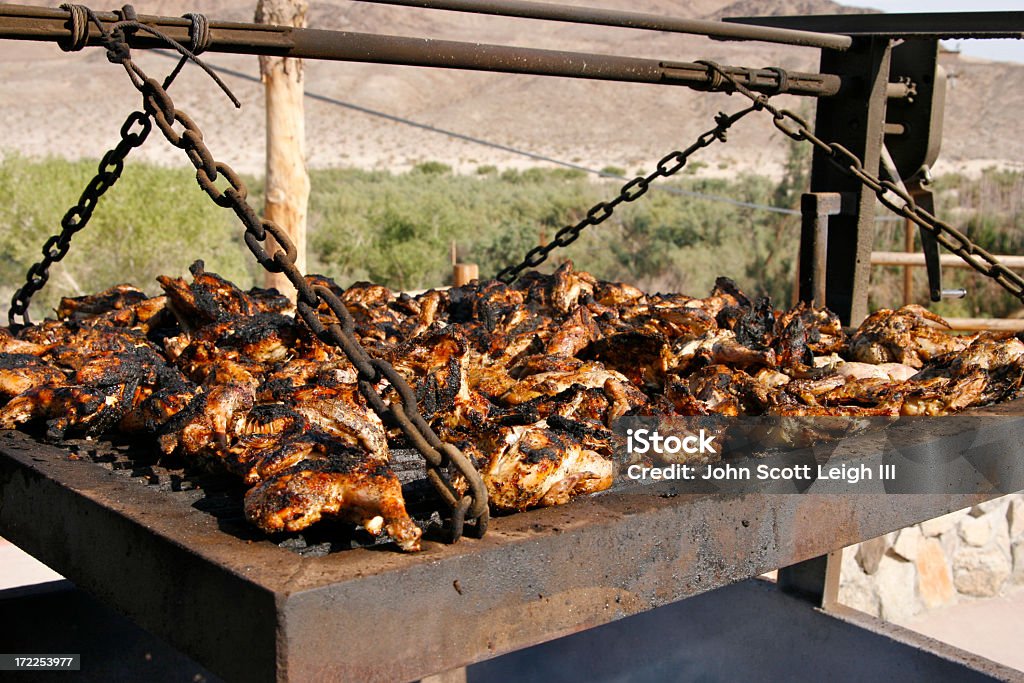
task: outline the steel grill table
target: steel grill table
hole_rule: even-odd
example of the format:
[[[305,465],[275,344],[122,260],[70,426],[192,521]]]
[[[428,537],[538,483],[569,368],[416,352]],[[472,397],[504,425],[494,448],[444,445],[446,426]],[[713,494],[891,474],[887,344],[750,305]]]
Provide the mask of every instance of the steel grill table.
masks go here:
[[[578,499],[569,504],[497,518],[486,537],[450,545],[428,541],[421,553],[403,554],[385,546],[303,556],[212,512],[217,502],[200,488],[166,484],[168,475],[151,467],[108,468],[17,432],[0,433],[0,534],[228,680],[407,680],[469,664],[693,596],[780,567],[795,565],[844,547],[1001,494],[770,494],[698,495],[667,482]],[[1012,481],[1021,478],[1020,453],[1024,435],[1024,399],[969,413],[992,418],[926,438],[928,449],[952,457],[986,429],[991,463]],[[869,435],[846,456],[850,463],[876,465],[881,455],[877,438]]]

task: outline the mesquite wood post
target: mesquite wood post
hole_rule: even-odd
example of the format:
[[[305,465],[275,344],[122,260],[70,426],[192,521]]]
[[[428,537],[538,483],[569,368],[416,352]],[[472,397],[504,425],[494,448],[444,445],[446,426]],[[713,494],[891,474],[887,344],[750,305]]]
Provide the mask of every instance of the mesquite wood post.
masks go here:
[[[266,191],[264,215],[287,231],[298,249],[296,265],[300,271],[306,272],[306,232],[307,210],[310,184],[305,165],[305,146],[303,65],[300,59],[265,56],[259,56],[261,77],[265,87],[266,125]],[[308,4],[307,0],[258,0],[254,21],[259,23],[305,27]],[[264,286],[276,288],[294,299],[295,291],[284,275],[267,273]]]

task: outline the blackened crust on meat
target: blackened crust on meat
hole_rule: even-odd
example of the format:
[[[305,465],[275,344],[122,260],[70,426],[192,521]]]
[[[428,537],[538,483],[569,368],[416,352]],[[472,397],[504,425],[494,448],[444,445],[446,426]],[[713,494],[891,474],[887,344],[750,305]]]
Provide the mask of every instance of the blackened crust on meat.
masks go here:
[[[525,461],[535,465],[545,461],[560,462],[564,454],[565,444],[560,436],[554,432],[545,430],[546,431],[531,431],[526,433],[520,442],[519,447]]]
[[[571,419],[556,414],[546,417],[546,424],[553,430],[565,432],[580,440],[589,437],[606,438],[608,434],[606,430],[584,422]]]
[[[770,297],[759,297],[752,307],[728,307],[718,314],[719,327],[731,329],[735,332],[737,342],[745,346],[761,350],[771,348],[775,323],[775,313]],[[732,313],[737,312],[737,316],[731,325],[723,324],[723,318]]]
[[[34,365],[46,365],[37,356],[29,354],[17,353],[0,353],[0,370],[15,370]]]

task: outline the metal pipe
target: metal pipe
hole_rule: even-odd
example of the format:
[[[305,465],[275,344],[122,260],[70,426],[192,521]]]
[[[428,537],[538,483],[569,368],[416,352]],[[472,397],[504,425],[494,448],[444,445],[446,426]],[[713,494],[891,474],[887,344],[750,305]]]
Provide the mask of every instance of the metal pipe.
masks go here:
[[[705,65],[667,62],[648,59],[373,34],[235,23],[211,22],[211,42],[206,51],[294,57],[298,58],[377,63],[528,74],[627,82],[678,85],[707,90],[712,81]],[[68,37],[67,12],[0,4],[0,38],[56,42]],[[791,72],[787,74],[787,94],[819,97],[836,95],[844,84],[838,75]],[[769,70],[726,66],[727,71],[749,88],[773,94],[779,87],[780,74]],[[139,20],[158,28],[174,40],[188,45],[188,21],[180,18],[140,16]],[[139,32],[129,38],[130,47],[143,49],[166,47],[158,38]],[[91,25],[87,45],[98,46],[100,36]],[[113,13],[98,13],[100,20],[108,25],[118,20]]]
[[[993,11],[988,12],[893,13],[828,15],[806,15],[735,17],[725,18],[725,22],[747,25],[754,25],[810,31],[833,31],[852,36],[880,36],[888,38],[915,38],[949,40],[956,39],[1024,39],[1024,11]]]
[[[548,20],[575,23],[700,35],[723,40],[748,40],[840,50],[846,50],[852,45],[852,39],[848,36],[817,32],[738,25],[715,21],[667,17],[653,14],[535,2],[524,0],[361,0],[369,3],[454,11],[510,17]]]

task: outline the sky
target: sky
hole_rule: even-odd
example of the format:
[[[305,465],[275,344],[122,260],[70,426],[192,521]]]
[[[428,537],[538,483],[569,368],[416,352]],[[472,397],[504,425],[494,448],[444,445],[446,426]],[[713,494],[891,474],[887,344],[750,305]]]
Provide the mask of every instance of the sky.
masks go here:
[[[971,3],[966,3],[962,0],[839,0],[845,4],[870,7],[893,13],[920,12],[949,12],[974,11],[1024,11],[1024,0],[976,0]],[[947,47],[961,50],[963,54],[989,59],[1024,63],[1024,40],[974,40],[952,41],[945,43]]]

